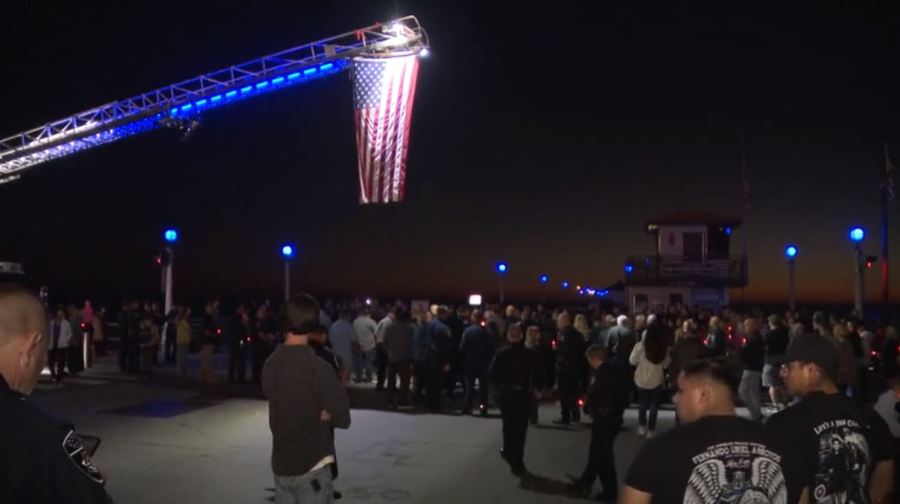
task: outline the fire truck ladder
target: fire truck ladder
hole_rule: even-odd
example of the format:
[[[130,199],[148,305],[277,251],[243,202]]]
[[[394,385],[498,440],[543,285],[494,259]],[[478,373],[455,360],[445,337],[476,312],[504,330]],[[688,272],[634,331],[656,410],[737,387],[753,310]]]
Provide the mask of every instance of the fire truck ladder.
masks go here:
[[[0,184],[11,182],[19,178],[24,170],[36,165],[164,126],[179,128],[188,132],[197,125],[200,114],[206,110],[341,72],[349,66],[352,58],[363,55],[387,55],[399,53],[416,53],[426,56],[429,46],[427,34],[414,16],[406,16],[384,24],[380,23],[238,64],[129,98],[99,106],[0,140]]]

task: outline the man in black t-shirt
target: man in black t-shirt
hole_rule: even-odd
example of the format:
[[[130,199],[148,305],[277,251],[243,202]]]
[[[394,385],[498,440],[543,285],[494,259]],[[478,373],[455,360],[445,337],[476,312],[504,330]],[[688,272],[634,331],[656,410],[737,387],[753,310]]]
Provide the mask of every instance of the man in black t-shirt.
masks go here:
[[[839,355],[835,344],[825,337],[814,334],[800,335],[790,345],[785,356],[781,374],[788,393],[801,399],[798,403],[770,418],[767,427],[778,445],[785,448],[785,473],[789,483],[789,495],[793,501],[803,496],[811,503],[849,502],[860,504],[889,502],[892,486],[892,439],[886,423],[870,408],[864,408],[839,393],[835,381],[838,367]]]
[[[735,405],[742,374],[740,367],[721,358],[694,361],[683,367],[678,378],[678,389],[675,400],[679,417],[683,423],[674,429],[649,441],[640,451],[628,471],[621,503],[630,504],[665,503],[720,503],[745,502],[783,504],[787,502],[787,486],[782,468],[782,454],[774,449],[761,425],[736,416]]]

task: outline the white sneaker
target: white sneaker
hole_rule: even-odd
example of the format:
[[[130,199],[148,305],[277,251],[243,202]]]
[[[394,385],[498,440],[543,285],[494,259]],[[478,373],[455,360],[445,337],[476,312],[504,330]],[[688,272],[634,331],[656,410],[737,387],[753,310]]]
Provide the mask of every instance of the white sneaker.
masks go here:
[[[646,436],[647,439],[653,438],[655,435],[655,431],[647,431]]]
[[[640,436],[645,436],[647,433],[647,431],[645,427],[641,426],[639,426],[637,430],[637,435]]]

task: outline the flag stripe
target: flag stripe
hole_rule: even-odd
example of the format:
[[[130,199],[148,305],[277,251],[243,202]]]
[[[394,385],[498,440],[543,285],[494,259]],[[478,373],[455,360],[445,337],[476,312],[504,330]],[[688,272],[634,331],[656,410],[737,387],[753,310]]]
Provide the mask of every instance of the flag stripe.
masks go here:
[[[395,190],[395,196],[399,202],[404,198],[405,192],[406,160],[407,160],[411,123],[417,79],[419,62],[417,58],[409,67],[404,87],[405,96],[404,101],[407,105],[403,109],[403,113],[401,139],[398,149],[401,162],[397,173],[393,182]]]

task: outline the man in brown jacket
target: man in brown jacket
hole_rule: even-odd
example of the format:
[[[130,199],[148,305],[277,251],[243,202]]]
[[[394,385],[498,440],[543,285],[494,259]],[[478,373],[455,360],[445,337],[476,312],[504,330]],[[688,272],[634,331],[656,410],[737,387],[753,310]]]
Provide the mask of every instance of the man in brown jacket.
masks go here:
[[[269,402],[269,423],[273,436],[272,465],[276,489],[275,504],[300,502],[317,504],[333,502],[332,474],[329,466],[334,463],[334,442],[331,427],[346,429],[350,424],[349,404],[347,394],[331,367],[317,356],[309,344],[309,335],[319,330],[319,305],[311,296],[303,294],[290,299],[285,309],[285,340],[266,361],[262,373],[262,389]]]

